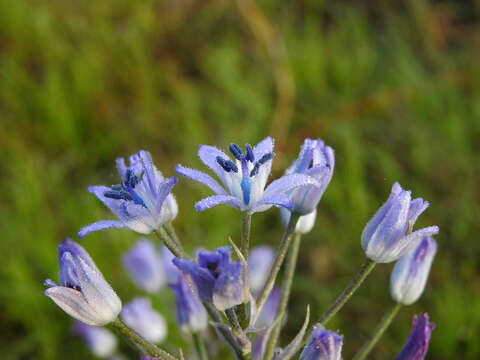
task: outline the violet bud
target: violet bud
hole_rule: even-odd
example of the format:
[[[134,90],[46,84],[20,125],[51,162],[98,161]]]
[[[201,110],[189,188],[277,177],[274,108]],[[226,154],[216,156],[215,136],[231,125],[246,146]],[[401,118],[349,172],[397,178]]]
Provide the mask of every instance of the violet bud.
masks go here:
[[[117,339],[111,332],[106,329],[102,327],[95,326],[91,326],[83,323],[79,321],[76,321],[73,328],[73,331],[82,338],[85,342],[87,346],[94,355],[101,358],[107,358],[111,357],[114,353],[116,349],[117,345]]]
[[[122,305],[118,296],[107,282],[86,251],[78,244],[68,239],[58,245],[59,277],[60,287],[50,279],[45,280],[45,285],[49,287],[44,294],[49,297],[63,310],[72,317],[89,325],[102,326],[114,321],[122,309]]]
[[[414,315],[413,320],[412,327],[402,351],[397,356],[394,360],[423,360],[428,350],[432,330],[435,328],[435,324],[429,321],[428,313],[422,313],[418,315]]]
[[[368,258],[378,263],[389,263],[397,260],[418,243],[423,237],[433,235],[439,232],[438,226],[432,226],[409,233],[413,226],[419,215],[427,208],[429,203],[420,198],[411,200],[411,192],[403,190],[399,184],[395,183],[392,188],[391,193],[387,201],[367,224],[364,229],[361,238],[362,247]]]
[[[343,336],[333,331],[326,330],[321,324],[317,324],[314,328],[311,336],[307,344],[301,354],[299,360],[341,360],[342,358]]]
[[[275,253],[273,249],[269,246],[258,246],[251,249],[249,259],[248,257],[249,275],[249,283],[251,292],[255,295],[258,295],[262,290],[265,284],[271,269],[273,262]]]
[[[404,305],[409,305],[417,301],[423,292],[427,281],[431,266],[437,250],[437,243],[432,237],[428,236],[423,238],[417,246],[409,251],[398,260],[392,272],[390,284],[390,292],[393,299],[398,302]]]
[[[127,304],[125,304],[121,314],[122,321],[128,326],[134,330],[149,342],[156,343],[160,343],[166,338],[167,332],[167,327],[165,319],[162,315],[152,308],[150,299],[146,298],[135,298]]]

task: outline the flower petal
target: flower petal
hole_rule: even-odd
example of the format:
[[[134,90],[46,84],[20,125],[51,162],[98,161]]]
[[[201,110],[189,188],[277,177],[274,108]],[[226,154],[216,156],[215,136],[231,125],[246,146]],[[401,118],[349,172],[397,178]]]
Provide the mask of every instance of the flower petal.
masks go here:
[[[175,169],[176,173],[181,175],[192,180],[199,182],[205,185],[215,192],[218,195],[227,195],[227,193],[221,185],[215,180],[210,176],[198,170],[193,169],[185,167],[181,165],[177,165]]]
[[[242,210],[242,204],[239,199],[233,196],[221,195],[216,195],[205,198],[201,200],[195,204],[195,209],[198,211],[203,211],[213,207],[220,204],[225,204],[234,208]]]
[[[267,197],[263,197],[257,204],[257,206],[265,205],[266,204],[273,205],[277,207],[281,207],[289,209],[291,209],[293,205],[291,201],[286,195],[282,194],[277,194]],[[254,209],[254,212],[258,210]]]
[[[77,233],[79,238],[83,238],[90,233],[97,231],[105,230],[111,228],[127,228],[127,227],[123,222],[119,221],[106,220],[102,220],[91,224],[84,227],[80,229],[81,230]]]
[[[268,136],[256,145],[253,150],[254,155],[256,160],[260,159],[262,156],[273,151],[274,143],[274,139]]]
[[[215,147],[207,145],[201,145],[198,151],[198,155],[204,164],[210,168],[218,177],[225,184],[225,171],[218,163],[216,159],[218,156],[224,159],[229,159],[229,156],[222,151]]]
[[[272,182],[266,189],[264,193],[264,197],[269,197],[278,194],[282,194],[288,191],[298,187],[308,185],[312,185],[318,187],[318,182],[313,178],[309,176],[302,174],[296,174],[285,175],[278,179]]]
[[[156,192],[158,195],[157,202],[156,207],[157,205],[157,213],[159,213],[162,206],[166,198],[170,193],[173,187],[178,181],[179,180],[175,177],[171,177],[166,179],[161,182],[158,188],[158,192]]]
[[[108,323],[101,320],[96,312],[86,301],[80,292],[76,290],[67,287],[57,286],[45,290],[45,295],[52,299],[57,305],[69,315],[78,320],[89,325],[102,326]]]

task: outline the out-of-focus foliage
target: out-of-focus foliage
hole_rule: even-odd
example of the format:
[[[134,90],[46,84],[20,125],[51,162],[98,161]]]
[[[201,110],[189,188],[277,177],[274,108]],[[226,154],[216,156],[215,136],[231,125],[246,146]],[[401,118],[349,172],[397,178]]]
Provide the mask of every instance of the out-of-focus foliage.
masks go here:
[[[375,359],[389,359],[402,348],[414,313],[427,310],[436,324],[428,359],[478,359],[480,355],[480,250],[479,233],[480,73],[480,27],[478,2],[408,0],[403,2],[289,1],[260,0],[256,3],[286,47],[296,90],[295,110],[291,122],[272,125],[272,114],[278,105],[272,62],[261,39],[256,37],[233,1],[165,0],[127,1],[35,1],[0,1],[0,265],[0,351],[3,359],[85,359],[91,355],[71,332],[72,320],[43,295],[42,280],[57,274],[56,246],[65,236],[75,237],[79,227],[110,215],[86,189],[86,185],[119,183],[113,160],[142,148],[151,151],[156,165],[170,177],[177,162],[199,168],[196,150],[201,142],[226,147],[230,141],[254,143],[268,134],[281,134],[280,128],[288,129],[287,136],[279,139],[273,173],[277,177],[296,155],[304,137],[321,137],[336,150],[335,175],[321,202],[315,229],[304,238],[286,332],[283,345],[300,326],[306,304],[310,302],[314,318],[320,315],[346,284],[363,262],[360,241],[361,229],[385,198],[395,180],[432,204],[417,226],[439,224],[439,249],[426,290],[419,303],[404,309],[372,354]],[[182,179],[174,188],[181,209],[175,225],[188,250],[198,246],[212,247],[225,244],[228,234],[238,240],[241,214],[227,207],[218,207],[197,215],[192,204],[208,192],[199,185]],[[329,327],[345,334],[344,358],[351,358],[389,306],[388,280],[392,265],[381,265]],[[90,235],[82,241],[124,302],[130,300],[137,291],[123,272],[120,258],[137,236],[126,230],[113,230]],[[278,244],[282,231],[276,210],[254,215],[252,244]],[[171,295],[155,300],[155,306],[168,317],[170,331],[167,348],[171,350],[188,342],[175,329]]]

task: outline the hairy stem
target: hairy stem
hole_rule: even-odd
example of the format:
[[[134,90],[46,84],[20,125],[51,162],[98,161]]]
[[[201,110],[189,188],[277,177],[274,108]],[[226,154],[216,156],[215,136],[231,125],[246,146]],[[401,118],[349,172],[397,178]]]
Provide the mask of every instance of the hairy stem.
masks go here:
[[[287,259],[285,271],[285,277],[283,281],[282,290],[277,313],[277,318],[280,319],[273,328],[271,336],[267,346],[265,359],[269,359],[273,356],[273,352],[277,344],[280,333],[283,318],[286,312],[293,280],[297,262],[301,239],[301,233],[295,233],[292,245]]]
[[[207,360],[209,359],[207,353],[204,340],[201,335],[201,334],[197,332],[192,334],[193,339],[195,348],[198,355],[199,360]]]
[[[180,258],[184,258],[187,256],[186,255],[182,248],[178,246],[174,240],[169,236],[166,230],[162,227],[153,231],[156,235],[165,245],[176,257]]]
[[[249,249],[250,232],[251,224],[251,216],[248,212],[244,211],[243,213],[242,211],[242,222],[241,243],[241,252],[243,255],[246,261],[248,261]]]
[[[283,236],[281,243],[279,247],[273,264],[268,278],[260,296],[257,301],[257,304],[256,319],[261,310],[272,290],[277,276],[279,272],[284,260],[288,250],[299,216],[298,214],[292,213],[288,224]]]
[[[170,222],[166,222],[168,223],[165,223],[163,227],[164,227],[166,231],[169,236],[176,244],[179,249],[183,251],[183,249],[180,240],[177,235],[174,227],[172,223]]]
[[[395,303],[385,314],[375,329],[370,339],[364,343],[362,347],[357,353],[354,358],[354,360],[361,360],[365,359],[381,337],[386,330],[388,328],[402,306],[400,303]]]
[[[177,358],[147,341],[137,333],[124,324],[121,320],[117,318],[112,324],[116,328],[132,343],[144,351],[149,355],[156,357],[162,360],[177,360]]]

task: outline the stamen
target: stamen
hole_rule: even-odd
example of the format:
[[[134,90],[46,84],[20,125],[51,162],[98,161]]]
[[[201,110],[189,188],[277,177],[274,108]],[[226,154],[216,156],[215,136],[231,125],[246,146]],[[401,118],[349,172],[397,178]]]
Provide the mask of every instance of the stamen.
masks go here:
[[[246,160],[251,162],[252,164],[255,161],[254,154],[250,145],[248,144],[246,144]]]
[[[129,200],[133,200],[132,196],[127,192],[124,190],[116,191],[118,190],[107,190],[109,191],[105,191],[104,194],[105,197],[120,200],[118,199]]]
[[[313,159],[311,159],[309,164],[308,169],[312,168],[313,166]]]
[[[258,162],[256,162],[253,168],[250,173],[250,177],[252,177],[258,174],[259,169],[260,167],[260,163]]]
[[[262,165],[273,158],[274,157],[274,153],[273,152],[269,152],[271,153],[268,153],[262,156],[258,161],[258,163],[260,163]]]
[[[228,161],[225,161],[225,163],[232,171],[236,173],[238,172],[238,168],[234,162],[230,160],[226,160]]]
[[[224,159],[219,156],[218,155],[215,159],[217,160],[218,165],[219,165],[227,172],[233,171],[232,170],[232,169],[227,163]]]
[[[237,144],[233,143],[229,145],[229,149],[232,154],[237,160],[241,160],[241,159],[243,156],[243,152],[239,146]]]
[[[120,191],[124,189],[122,185],[118,184],[115,184],[111,186],[111,189],[115,191]]]

